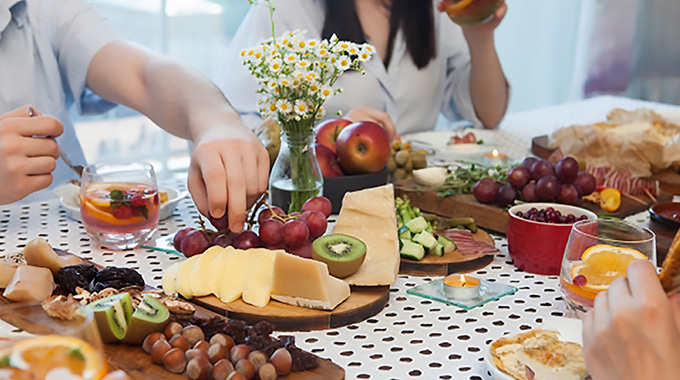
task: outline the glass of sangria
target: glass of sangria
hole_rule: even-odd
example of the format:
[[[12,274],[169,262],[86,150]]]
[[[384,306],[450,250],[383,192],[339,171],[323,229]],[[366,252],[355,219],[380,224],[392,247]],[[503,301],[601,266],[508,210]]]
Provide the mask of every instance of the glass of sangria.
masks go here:
[[[651,230],[619,220],[599,219],[593,220],[579,221],[573,225],[562,261],[560,277],[560,287],[565,301],[570,309],[580,318],[593,307],[594,299],[600,292],[605,291],[614,280],[620,277],[625,276],[628,264],[634,260],[643,259],[656,263],[656,236]]]
[[[151,237],[156,230],[159,219],[160,200],[155,173],[151,164],[144,162],[118,162],[116,163],[101,163],[88,166],[83,170],[80,189],[81,215],[85,228],[93,240],[105,248],[116,250],[122,250],[135,248]]]
[[[107,373],[107,364],[102,343],[92,309],[78,305],[73,305],[66,314],[62,311],[61,319],[49,316],[37,302],[0,306],[0,332],[10,329],[22,329],[22,333],[0,334],[9,336],[0,337],[0,379],[15,380],[43,379],[48,380],[99,380]]]

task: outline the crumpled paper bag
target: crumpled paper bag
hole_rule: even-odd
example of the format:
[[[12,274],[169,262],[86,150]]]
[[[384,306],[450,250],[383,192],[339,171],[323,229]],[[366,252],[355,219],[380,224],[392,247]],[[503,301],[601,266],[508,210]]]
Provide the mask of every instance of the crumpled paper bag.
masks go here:
[[[550,147],[559,148],[566,155],[572,156],[589,166],[596,167],[610,167],[616,169],[628,169],[634,177],[646,177],[655,172],[668,168],[675,162],[680,160],[680,127],[668,122],[660,115],[648,109],[641,109],[630,111],[619,109],[610,111],[606,122],[587,125],[579,125],[562,128],[554,132],[550,137]]]

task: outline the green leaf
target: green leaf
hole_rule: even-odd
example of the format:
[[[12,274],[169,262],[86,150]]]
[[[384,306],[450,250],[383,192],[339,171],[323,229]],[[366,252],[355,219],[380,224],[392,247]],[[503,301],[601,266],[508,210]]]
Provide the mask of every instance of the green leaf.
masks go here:
[[[110,198],[113,200],[122,201],[125,197],[123,192],[119,189],[115,189],[110,192]]]
[[[146,206],[144,205],[145,206],[136,207],[142,214],[144,217],[144,218],[148,220],[148,210]]]
[[[482,145],[484,144],[484,140],[480,140],[482,139],[479,140],[475,143],[478,145]]]
[[[81,351],[79,347],[77,348],[75,348],[69,351],[68,354],[69,355],[75,359],[80,361],[84,361],[85,359],[85,358]]]
[[[6,355],[5,355],[1,358],[0,359],[0,368],[4,368],[11,367],[10,359],[10,355],[8,354]]]

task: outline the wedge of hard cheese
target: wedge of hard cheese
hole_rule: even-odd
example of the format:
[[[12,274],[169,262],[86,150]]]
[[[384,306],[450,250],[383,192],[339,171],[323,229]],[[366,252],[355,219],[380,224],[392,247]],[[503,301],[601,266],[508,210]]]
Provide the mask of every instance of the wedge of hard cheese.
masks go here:
[[[346,193],[343,199],[343,203],[333,232],[345,234],[355,237],[363,241],[367,247],[367,251],[364,262],[356,273],[344,279],[348,284],[364,286],[389,285],[395,282],[398,274],[400,258],[394,199],[394,192],[392,184],[384,186]]]
[[[273,282],[271,290],[271,298],[281,302],[297,306],[317,309],[332,310],[350,296],[350,286],[344,281],[331,276],[330,275],[326,264],[318,261],[299,257],[282,251],[277,251],[274,262],[273,275]]]

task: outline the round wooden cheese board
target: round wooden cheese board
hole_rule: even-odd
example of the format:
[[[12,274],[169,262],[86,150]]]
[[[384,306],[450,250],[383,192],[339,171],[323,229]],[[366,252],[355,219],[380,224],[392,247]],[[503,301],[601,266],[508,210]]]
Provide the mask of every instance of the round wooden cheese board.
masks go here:
[[[277,330],[292,331],[308,331],[335,328],[362,321],[380,312],[385,306],[389,299],[389,286],[380,286],[364,287],[352,286],[350,297],[331,311],[305,308],[282,303],[272,299],[267,306],[261,308],[247,304],[240,299],[230,303],[224,303],[214,296],[208,296],[195,298],[190,301],[200,306],[228,317],[243,320],[249,323],[256,323],[265,320],[275,325]]]
[[[429,254],[419,261],[403,258],[401,259],[399,273],[402,274],[418,276],[445,276],[451,273],[461,273],[474,271],[484,267],[491,263],[494,257],[494,254],[472,255],[462,255],[458,250],[439,256]],[[488,233],[479,228],[473,236],[475,240],[485,242],[495,247],[494,239]]]

